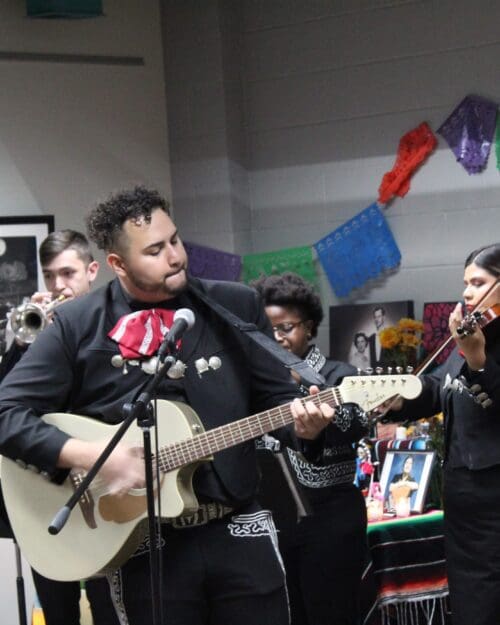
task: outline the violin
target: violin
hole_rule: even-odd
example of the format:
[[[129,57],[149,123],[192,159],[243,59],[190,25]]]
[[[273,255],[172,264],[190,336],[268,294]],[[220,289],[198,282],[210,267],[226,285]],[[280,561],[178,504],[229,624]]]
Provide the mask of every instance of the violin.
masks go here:
[[[500,317],[500,303],[498,303],[481,312],[477,311],[465,316],[457,330],[458,335],[462,337],[470,335],[474,333],[478,327],[483,328]]]
[[[465,316],[457,330],[458,335],[461,337],[467,336],[474,333],[478,327],[483,328],[487,326],[500,317],[500,303],[495,304],[480,313],[477,309],[490,293],[499,286],[500,280],[496,280],[489,288],[478,303],[475,310]],[[454,338],[451,333],[447,339],[430,354],[424,360],[413,372],[415,376],[421,376],[429,367],[434,362],[436,358]],[[481,393],[481,389],[478,385],[474,385],[470,390],[472,396],[476,402],[486,408],[491,405],[491,400],[485,393]],[[388,401],[385,410],[377,415],[378,419],[382,418],[391,408],[391,403]]]

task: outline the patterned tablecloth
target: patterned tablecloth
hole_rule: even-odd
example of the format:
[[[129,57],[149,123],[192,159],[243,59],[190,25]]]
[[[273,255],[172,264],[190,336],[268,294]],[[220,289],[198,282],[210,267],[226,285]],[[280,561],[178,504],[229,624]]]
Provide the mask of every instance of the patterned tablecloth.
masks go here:
[[[368,527],[368,541],[371,559],[364,572],[362,586],[362,625],[445,625],[446,620],[448,588],[445,567],[443,524],[443,511],[433,511],[421,515],[370,523]]]

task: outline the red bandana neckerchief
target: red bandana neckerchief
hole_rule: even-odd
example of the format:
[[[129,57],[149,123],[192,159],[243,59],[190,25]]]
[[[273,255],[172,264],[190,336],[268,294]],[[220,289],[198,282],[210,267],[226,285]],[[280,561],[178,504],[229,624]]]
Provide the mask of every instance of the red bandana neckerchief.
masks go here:
[[[153,356],[157,351],[164,337],[172,325],[175,311],[167,309],[153,308],[146,310],[141,310],[123,316],[108,334],[109,338],[118,343],[121,355],[125,359],[137,359]]]

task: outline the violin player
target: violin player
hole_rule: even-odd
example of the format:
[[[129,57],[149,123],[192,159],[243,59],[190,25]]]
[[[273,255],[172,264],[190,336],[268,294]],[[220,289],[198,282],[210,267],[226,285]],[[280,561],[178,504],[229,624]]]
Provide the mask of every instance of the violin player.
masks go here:
[[[456,345],[446,362],[434,374],[422,376],[423,393],[413,401],[398,399],[388,414],[391,418],[418,419],[434,415],[440,411],[444,412],[445,446],[443,493],[445,520],[445,546],[453,625],[497,625],[500,621],[500,324],[497,319],[500,312],[500,242],[473,251],[465,260],[463,301],[449,315],[449,328]]]

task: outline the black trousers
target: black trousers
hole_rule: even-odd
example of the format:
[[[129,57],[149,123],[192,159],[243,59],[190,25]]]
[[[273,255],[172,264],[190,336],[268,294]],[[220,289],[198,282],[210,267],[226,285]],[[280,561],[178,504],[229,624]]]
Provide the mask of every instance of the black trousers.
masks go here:
[[[293,529],[280,532],[280,545],[285,565],[290,600],[292,625],[357,625],[359,621],[359,607],[361,576],[368,557],[366,530],[366,506],[358,487],[348,485],[336,489],[336,493],[326,502],[313,504],[313,513],[301,520]]]
[[[500,465],[478,471],[445,468],[444,475],[445,546],[453,625],[498,625],[500,621]]]
[[[80,611],[79,604],[81,591],[79,582],[62,582],[49,579],[44,577],[32,570],[34,584],[44,615],[46,625],[80,625]],[[119,625],[118,617],[112,602],[109,584],[107,578],[96,578],[86,582],[85,586],[91,609],[94,625]]]
[[[288,625],[289,616],[283,569],[277,549],[276,533],[271,515],[253,504],[242,513],[210,521],[204,525],[189,528],[177,529],[165,524],[162,535],[163,596],[162,600],[163,622],[172,625]],[[151,625],[152,617],[148,551],[144,547],[127,562],[125,566],[113,576],[113,586],[116,599],[126,613],[130,625]]]

